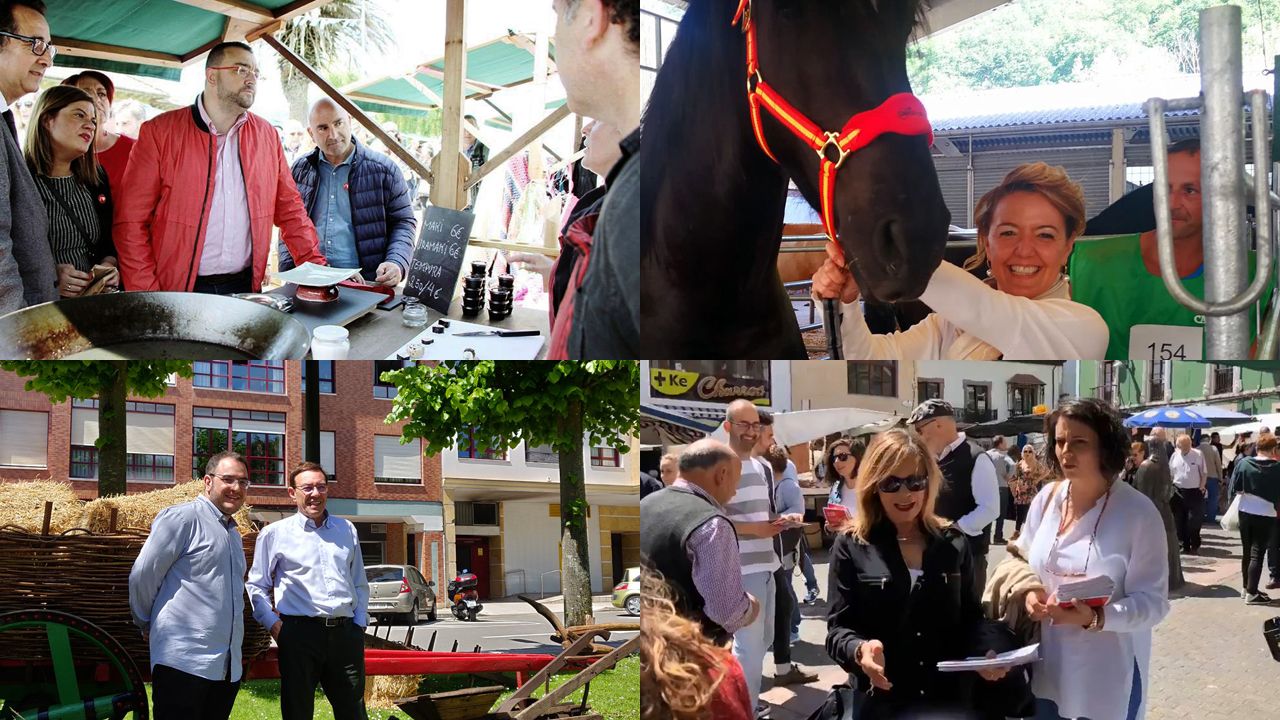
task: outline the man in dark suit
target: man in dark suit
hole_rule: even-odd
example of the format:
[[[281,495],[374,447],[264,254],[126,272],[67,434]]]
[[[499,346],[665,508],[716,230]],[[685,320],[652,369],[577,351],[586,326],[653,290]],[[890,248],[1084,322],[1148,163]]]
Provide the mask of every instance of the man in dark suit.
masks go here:
[[[41,0],[0,0],[0,54],[0,101],[3,105],[3,122],[0,132],[3,149],[0,153],[0,315],[32,305],[57,300],[57,280],[54,261],[47,237],[47,219],[44,207],[19,147],[11,108],[22,96],[36,91],[45,72],[52,64],[56,50],[50,43],[50,29],[44,17],[45,7]]]

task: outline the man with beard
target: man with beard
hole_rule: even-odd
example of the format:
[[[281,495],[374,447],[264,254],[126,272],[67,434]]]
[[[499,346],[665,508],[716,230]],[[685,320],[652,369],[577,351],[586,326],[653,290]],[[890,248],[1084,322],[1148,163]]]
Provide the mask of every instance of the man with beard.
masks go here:
[[[268,121],[247,111],[254,103],[259,72],[250,47],[242,42],[216,44],[206,60],[204,91],[191,106],[172,110],[144,123],[123,180],[128,192],[116,208],[114,228],[123,284],[131,290],[171,290],[226,294],[261,290],[265,276],[273,224],[280,228],[280,236],[295,261],[327,264],[317,245],[317,237],[287,165],[278,134]]]
[[[1204,358],[1204,317],[1181,305],[1166,289],[1160,273],[1155,229],[1139,234],[1079,239],[1069,261],[1072,299],[1096,309],[1108,326],[1110,338],[1106,354],[1108,360],[1144,359],[1158,362],[1172,358],[1195,360]],[[1200,140],[1190,139],[1171,144],[1168,151],[1169,206],[1172,225],[1175,264],[1179,278],[1193,296],[1205,298],[1203,219],[1202,213]],[[1251,338],[1255,335],[1257,306],[1251,307],[1249,325]],[[1248,255],[1249,278],[1255,273],[1255,256],[1251,250]],[[1268,303],[1273,286],[1269,286],[1259,302],[1263,307]]]
[[[288,474],[288,493],[299,511],[293,516],[266,526],[258,537],[246,587],[256,620],[269,631],[279,648],[281,717],[287,720],[309,720],[314,717],[315,687],[322,686],[336,720],[368,720],[365,704],[364,630],[368,624],[369,590],[356,530],[350,521],[327,513],[327,474],[317,462],[302,462]]]
[[[129,597],[133,620],[149,643],[153,689],[154,717],[158,720],[224,720],[229,717],[242,677],[243,601],[246,564],[242,541],[233,516],[242,508],[249,485],[249,471],[243,456],[227,450],[212,457],[206,466],[205,491],[193,501],[165,509],[153,521],[151,531],[129,575]]]
[[[322,252],[332,267],[360,268],[362,280],[394,288],[406,275],[415,240],[416,219],[412,211],[408,189],[400,170],[390,157],[375,151],[353,139],[350,114],[325,97],[311,107],[307,131],[317,147],[292,163],[292,174],[309,215],[315,226]],[[285,270],[295,266],[286,243],[279,243],[280,269]]]

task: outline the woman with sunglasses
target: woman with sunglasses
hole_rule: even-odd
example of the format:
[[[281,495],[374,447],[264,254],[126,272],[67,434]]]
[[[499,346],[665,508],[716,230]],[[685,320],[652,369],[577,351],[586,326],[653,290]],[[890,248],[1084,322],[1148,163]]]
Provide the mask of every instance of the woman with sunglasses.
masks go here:
[[[1169,612],[1165,528],[1155,505],[1133,486],[1115,480],[1124,467],[1130,445],[1119,415],[1105,401],[1092,398],[1067,401],[1045,419],[1046,465],[1060,481],[1049,484],[1034,498],[1018,548],[1047,589],[1028,593],[1025,608],[1032,619],[1042,623],[1040,653],[1032,688],[1037,698],[1037,720],[1069,718],[1109,718],[1135,720],[1144,716],[1145,689],[1149,676],[1152,630]],[[1061,596],[1057,590],[1064,584],[1105,575],[1115,584],[1111,596],[1092,607],[1079,598]]]
[[[972,569],[973,561],[965,535],[935,514],[934,508],[942,478],[938,465],[918,435],[908,430],[892,429],[874,438],[856,477],[857,513],[839,532],[831,553],[827,651],[834,661],[852,674],[861,719],[915,717],[943,711],[948,718],[971,717],[975,679],[972,673],[939,673],[937,662],[985,654],[999,644],[998,630],[984,620]],[[980,673],[988,681],[1000,680],[1006,672],[1005,668]]]
[[[842,505],[854,511],[856,503],[854,490],[858,467],[866,451],[866,442],[860,438],[841,437],[829,444],[822,460],[825,470],[825,476],[831,485],[828,503]]]
[[[1010,541],[1017,541],[1032,501],[1050,475],[1039,461],[1033,446],[1029,444],[1021,449],[1021,458],[1015,467],[1009,481],[1009,486],[1014,508],[1015,531]]]

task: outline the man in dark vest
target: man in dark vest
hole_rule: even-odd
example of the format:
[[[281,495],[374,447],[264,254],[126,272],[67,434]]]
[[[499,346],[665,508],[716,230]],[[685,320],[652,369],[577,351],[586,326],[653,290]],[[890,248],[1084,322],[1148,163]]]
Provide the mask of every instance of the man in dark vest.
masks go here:
[[[679,477],[672,485],[652,493],[641,501],[641,557],[645,569],[659,571],[675,592],[677,612],[698,621],[706,635],[718,644],[726,645],[737,630],[754,622],[761,609],[761,602],[743,589],[737,534],[722,508],[736,493],[742,466],[741,460],[726,444],[705,438],[694,443],[679,458]]]
[[[929,399],[917,406],[908,420],[937,458],[945,481],[936,502],[936,514],[949,520],[968,536],[974,559],[975,586],[985,587],[987,571],[987,557],[990,540],[990,526],[999,517],[1000,503],[996,469],[990,457],[977,445],[958,432],[952,406],[941,399]]]

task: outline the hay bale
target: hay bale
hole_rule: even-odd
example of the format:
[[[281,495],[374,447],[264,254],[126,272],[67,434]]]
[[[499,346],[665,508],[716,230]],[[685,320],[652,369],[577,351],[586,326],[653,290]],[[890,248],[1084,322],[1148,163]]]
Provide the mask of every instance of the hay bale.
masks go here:
[[[204,483],[198,480],[185,482],[171,487],[131,495],[100,498],[86,503],[79,525],[95,533],[108,533],[112,508],[117,511],[116,529],[136,528],[149,530],[156,516],[164,509],[193,500],[204,491]],[[253,531],[250,519],[250,507],[246,504],[233,516],[242,535]]]
[[[425,676],[417,675],[415,676],[371,676],[366,678],[365,698],[367,707],[382,709],[396,709],[395,700],[419,694],[419,688]]]
[[[84,506],[69,483],[52,481],[19,481],[12,482],[0,480],[0,526],[12,525],[33,533],[41,533],[43,526],[45,502],[53,502],[50,532],[55,535],[77,526]]]

